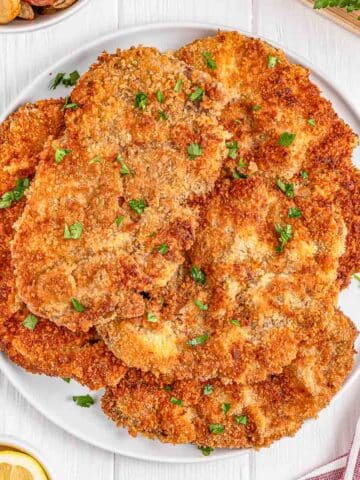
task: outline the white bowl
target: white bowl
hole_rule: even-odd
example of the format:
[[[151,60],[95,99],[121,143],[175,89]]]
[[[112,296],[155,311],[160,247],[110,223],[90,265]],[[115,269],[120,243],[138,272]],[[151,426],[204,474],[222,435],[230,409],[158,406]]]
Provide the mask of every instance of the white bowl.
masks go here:
[[[71,6],[65,9],[60,10],[56,13],[53,14],[37,15],[34,20],[28,20],[16,19],[9,23],[4,25],[0,25],[0,34],[5,33],[19,33],[28,32],[45,28],[49,27],[55,24],[68,18],[72,15],[77,12],[91,0],[77,0],[77,2]]]
[[[36,459],[40,463],[44,469],[49,479],[50,480],[55,480],[56,478],[54,471],[50,467],[49,462],[45,455],[34,448],[24,440],[11,436],[4,435],[0,435],[0,446],[4,446],[13,447],[13,448],[21,451],[30,455]]]

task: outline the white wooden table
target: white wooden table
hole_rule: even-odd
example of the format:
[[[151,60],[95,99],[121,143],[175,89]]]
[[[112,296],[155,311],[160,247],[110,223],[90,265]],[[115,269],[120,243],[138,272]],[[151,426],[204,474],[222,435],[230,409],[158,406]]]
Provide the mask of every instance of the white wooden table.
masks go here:
[[[79,14],[47,30],[27,34],[13,35],[0,35],[0,111],[39,73],[68,52],[101,35],[129,26],[161,21],[195,21],[222,24],[240,28],[272,39],[317,65],[332,81],[341,86],[344,93],[360,112],[360,38],[336,25],[306,7],[299,0],[94,0]],[[244,455],[227,460],[198,465],[172,465],[151,463],[129,459],[94,448],[64,432],[52,424],[30,406],[0,374],[0,432],[21,436],[48,453],[60,480],[214,480],[218,478],[244,480],[288,480],[295,479],[311,469],[340,455],[348,450],[356,420],[360,414],[360,379],[326,409],[316,422],[308,422],[295,438],[282,440],[269,449]]]

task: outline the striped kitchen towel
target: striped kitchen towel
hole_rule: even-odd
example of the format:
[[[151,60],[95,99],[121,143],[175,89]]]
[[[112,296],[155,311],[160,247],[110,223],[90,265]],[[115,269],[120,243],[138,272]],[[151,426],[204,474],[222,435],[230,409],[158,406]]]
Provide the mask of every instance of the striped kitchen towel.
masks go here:
[[[350,452],[344,455],[304,476],[298,480],[360,480],[360,420],[359,418],[351,447]]]

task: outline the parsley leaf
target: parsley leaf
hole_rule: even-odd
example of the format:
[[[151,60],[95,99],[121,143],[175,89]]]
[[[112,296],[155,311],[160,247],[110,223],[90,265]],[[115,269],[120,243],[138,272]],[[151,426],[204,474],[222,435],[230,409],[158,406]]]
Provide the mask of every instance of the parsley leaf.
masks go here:
[[[24,178],[22,179],[18,179],[16,182],[16,186],[14,189],[4,193],[1,197],[0,200],[0,209],[11,207],[12,203],[18,201],[23,197],[25,190],[29,187],[30,183],[29,179],[28,178]]]
[[[125,219],[125,215],[122,215],[118,216],[115,220],[116,227],[117,226],[119,227],[124,220]]]
[[[157,317],[154,313],[148,312],[147,313],[147,321],[149,321],[151,323],[157,323],[159,321]]]
[[[162,244],[157,247],[157,252],[163,255],[167,253],[169,249],[168,245],[166,244]]]
[[[86,395],[82,396],[73,396],[72,398],[75,403],[79,406],[84,408],[88,408],[95,403],[94,399],[89,395]]]
[[[217,67],[215,60],[212,57],[212,53],[208,51],[203,50],[201,54],[202,54],[203,57],[208,68],[212,70],[215,70]]]
[[[247,425],[247,422],[248,420],[246,415],[235,415],[234,418],[235,422],[239,425]]]
[[[197,86],[193,92],[189,95],[189,99],[192,101],[198,101],[202,100],[202,99],[204,95],[204,90],[200,87]]]
[[[39,320],[38,319],[35,315],[31,314],[30,314],[24,319],[23,324],[23,326],[30,330],[34,330]]]
[[[80,313],[85,311],[85,307],[75,298],[72,298],[71,301],[72,305],[76,312]]]
[[[198,336],[192,339],[187,341],[187,344],[191,346],[195,346],[204,344],[208,340],[209,336],[206,332],[205,334]]]
[[[208,384],[209,385],[205,385],[203,389],[203,394],[207,396],[208,395],[212,394],[214,390],[212,385]]]
[[[102,159],[101,155],[96,155],[96,156],[91,159],[90,159],[88,163],[91,164],[100,164],[102,163]]]
[[[225,414],[230,410],[231,406],[231,404],[229,403],[222,403],[221,409],[223,413],[224,414]]]
[[[148,98],[146,94],[142,92],[140,92],[136,94],[135,99],[135,107],[140,109],[144,111],[146,108]]]
[[[279,244],[276,248],[276,251],[279,253],[283,252],[285,246],[287,242],[291,239],[293,235],[292,231],[292,227],[290,224],[286,224],[284,228],[279,224],[275,224],[275,230],[279,235]]]
[[[60,164],[61,162],[65,157],[67,155],[72,152],[71,151],[70,149],[61,149],[57,148],[55,151],[55,156],[54,156],[56,165],[57,164]]]
[[[260,105],[255,105],[252,107],[252,111],[256,112],[257,111],[261,110],[262,106]]]
[[[187,149],[188,157],[191,159],[193,159],[197,157],[202,155],[202,148],[199,144],[195,143],[192,143],[188,145]]]
[[[268,55],[267,62],[268,67],[271,68],[275,68],[275,66],[279,63],[281,63],[279,58],[276,56]]]
[[[143,199],[133,199],[128,202],[129,207],[133,209],[136,213],[140,215],[140,214],[144,213],[145,207],[146,209],[148,205],[147,204]]]
[[[208,305],[204,304],[198,299],[197,298],[194,302],[194,304],[200,309],[198,310],[204,311],[208,310]]]
[[[218,424],[214,423],[216,424],[210,424],[208,428],[209,428],[210,433],[217,434],[221,434],[223,433],[225,428],[224,427],[222,424]]]
[[[306,171],[301,171],[300,174],[303,179],[308,179],[308,172]]]
[[[57,73],[57,74],[54,79],[50,82],[49,87],[54,90],[61,84],[65,86],[66,87],[75,86],[80,77],[80,76],[77,70],[74,71],[67,75],[66,73],[62,72]]]
[[[360,282],[360,275],[358,274],[354,274],[353,276],[356,280]]]
[[[288,147],[294,142],[296,135],[297,134],[287,132],[283,132],[280,136],[278,143],[279,145],[284,147]]]
[[[205,446],[198,446],[197,448],[201,451],[204,456],[208,456],[215,450],[211,447]]]
[[[291,207],[290,209],[289,207],[288,216],[290,218],[299,218],[303,215],[302,214],[301,210],[296,207]]]
[[[180,90],[183,82],[182,79],[178,79],[174,87],[174,92],[179,93]]]
[[[175,398],[177,397],[171,397],[170,400],[171,403],[175,405],[182,406],[183,406],[183,401],[180,399]]]
[[[67,383],[70,383],[71,382],[71,378],[66,377],[62,377],[62,380]]]
[[[170,385],[166,385],[163,387],[165,391],[171,391],[172,390],[172,386]]]
[[[159,90],[156,93],[156,97],[159,103],[163,103],[165,98],[163,93]]]
[[[118,163],[122,164],[121,165],[121,167],[120,171],[121,175],[127,175],[131,173],[130,169],[129,169],[125,163],[121,154],[119,154],[116,159]]]
[[[233,178],[236,179],[244,179],[248,178],[248,175],[237,171],[236,169],[233,173]]]
[[[230,322],[232,324],[235,326],[236,326],[240,327],[240,323],[239,320],[235,319],[231,319]]]
[[[76,110],[78,108],[78,104],[77,103],[73,103],[70,101],[70,97],[68,95],[65,100],[65,104],[63,106],[62,111],[67,110],[65,109],[69,109]]]
[[[81,222],[77,222],[69,226],[65,223],[64,230],[64,239],[72,239],[76,240],[80,238],[83,232],[83,226]]]
[[[233,141],[231,142],[226,142],[226,146],[228,150],[228,157],[232,159],[236,159],[237,158],[238,150],[238,143],[237,141]]]
[[[191,266],[190,274],[193,280],[197,283],[201,284],[205,284],[206,280],[206,277],[203,271],[199,268],[195,266],[193,266],[192,268]]]
[[[165,121],[166,119],[167,121],[169,117],[168,116],[164,111],[160,110],[158,110],[159,118],[159,119]]]
[[[310,118],[310,120],[309,118],[307,122],[310,126],[315,127],[316,125],[316,123],[314,119],[312,118]]]
[[[292,198],[294,197],[294,184],[292,183],[284,183],[281,179],[277,179],[276,185],[287,197]]]

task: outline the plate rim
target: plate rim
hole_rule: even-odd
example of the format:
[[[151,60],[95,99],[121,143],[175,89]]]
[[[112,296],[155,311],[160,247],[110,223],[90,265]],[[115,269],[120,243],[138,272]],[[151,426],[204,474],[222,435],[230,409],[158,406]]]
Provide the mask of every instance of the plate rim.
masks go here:
[[[64,56],[37,75],[25,88],[21,90],[11,102],[0,117],[0,122],[4,121],[10,114],[16,110],[33,89],[36,83],[47,77],[57,69],[57,67],[77,56],[113,39],[124,37],[143,32],[158,31],[164,29],[186,30],[190,29],[209,30],[211,35],[220,30],[230,31],[235,30],[246,36],[260,39],[283,51],[298,63],[315,73],[327,87],[333,90],[353,116],[357,124],[357,128],[360,132],[360,111],[352,105],[347,96],[342,93],[337,83],[328,79],[324,72],[300,55],[263,35],[253,33],[235,26],[227,26],[218,24],[202,22],[157,22],[124,28],[102,36],[86,44]],[[107,451],[135,459],[165,463],[179,464],[184,463],[201,463],[215,461],[247,454],[252,449],[240,449],[228,450],[215,456],[202,456],[184,459],[170,456],[164,458],[151,454],[138,454],[124,451],[115,451],[97,442],[96,438],[87,438],[81,432],[73,430],[71,426],[63,426],[58,419],[54,418],[52,413],[44,413],[41,406],[37,403],[36,398],[31,398],[23,388],[20,381],[12,375],[11,367],[6,356],[0,352],[0,370],[17,391],[21,394],[30,405],[46,418],[58,427],[77,438],[86,443]],[[356,371],[352,371],[341,388],[331,401],[336,401],[342,393],[351,386],[360,373],[360,367]],[[84,1],[81,7],[87,4],[89,0]]]

